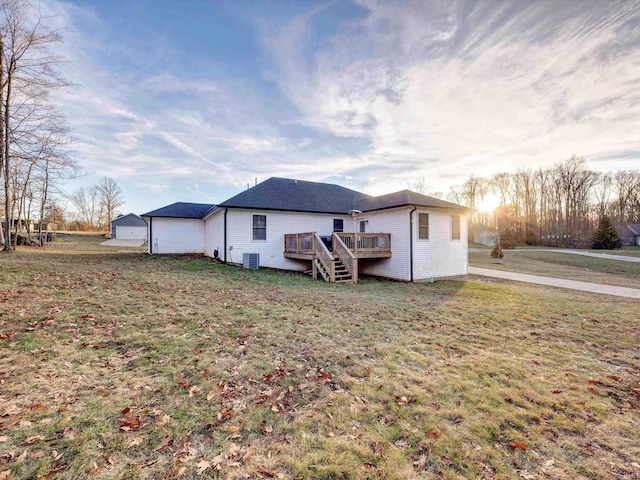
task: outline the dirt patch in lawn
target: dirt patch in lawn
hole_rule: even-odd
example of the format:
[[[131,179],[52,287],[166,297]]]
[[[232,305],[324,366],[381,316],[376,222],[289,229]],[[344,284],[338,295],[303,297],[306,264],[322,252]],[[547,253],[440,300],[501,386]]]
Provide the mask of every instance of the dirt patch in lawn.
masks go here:
[[[0,474],[8,478],[352,478],[630,478],[640,475],[640,354],[635,301],[522,285],[513,287],[461,282],[410,284],[370,280],[354,285],[324,284],[296,274],[266,270],[248,271],[202,258],[93,253],[85,243],[74,254],[17,252],[0,256],[0,451]]]

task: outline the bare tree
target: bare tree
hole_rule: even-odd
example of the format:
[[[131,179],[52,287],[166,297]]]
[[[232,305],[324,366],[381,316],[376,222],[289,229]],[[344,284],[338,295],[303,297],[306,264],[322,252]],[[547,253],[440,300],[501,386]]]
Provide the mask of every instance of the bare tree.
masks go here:
[[[16,186],[21,184],[28,185],[35,164],[33,159],[28,157],[29,150],[26,146],[31,135],[46,119],[46,112],[50,110],[47,95],[53,89],[66,85],[54,68],[62,59],[50,53],[49,46],[61,40],[60,32],[45,25],[41,14],[33,9],[27,0],[0,0],[0,161],[0,173],[4,178],[5,250],[12,250],[11,233],[11,223],[13,215],[20,198],[25,199],[29,188],[23,188],[23,196],[17,195]],[[24,204],[17,206],[20,210],[24,208]],[[15,168],[19,163],[21,168]]]
[[[640,172],[636,170],[630,170],[624,171],[620,170],[614,176],[614,185],[618,197],[619,219],[620,223],[625,223],[629,221],[630,213],[629,209],[630,205],[633,201],[634,194],[637,190],[637,184],[640,184]]]
[[[417,193],[424,195],[428,195],[431,187],[424,176],[420,176],[413,182],[408,184],[409,189]]]
[[[98,193],[101,204],[106,217],[104,221],[105,224],[112,221],[116,210],[125,203],[121,189],[113,179],[108,177],[102,177],[97,186]]]
[[[595,196],[598,212],[598,217],[601,218],[605,216],[610,200],[613,187],[613,177],[611,173],[606,173],[601,175],[594,189],[594,198]]]
[[[80,187],[73,191],[68,198],[78,211],[79,220],[84,226],[84,228],[91,230],[98,230],[104,218],[104,212],[97,184],[89,187]]]

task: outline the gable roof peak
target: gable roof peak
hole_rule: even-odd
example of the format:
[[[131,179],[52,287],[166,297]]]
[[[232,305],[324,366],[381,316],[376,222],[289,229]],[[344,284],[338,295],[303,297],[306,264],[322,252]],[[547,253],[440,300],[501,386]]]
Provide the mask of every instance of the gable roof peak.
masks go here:
[[[144,214],[141,216],[152,217],[186,218],[192,218],[201,219],[210,211],[217,206],[210,204],[183,202],[176,202],[174,203],[160,208]]]
[[[369,196],[360,192],[334,184],[314,182],[304,180],[276,177],[272,177],[250,188],[223,202],[218,206],[223,207],[305,212],[316,213],[323,213],[346,214],[353,208],[356,202]]]

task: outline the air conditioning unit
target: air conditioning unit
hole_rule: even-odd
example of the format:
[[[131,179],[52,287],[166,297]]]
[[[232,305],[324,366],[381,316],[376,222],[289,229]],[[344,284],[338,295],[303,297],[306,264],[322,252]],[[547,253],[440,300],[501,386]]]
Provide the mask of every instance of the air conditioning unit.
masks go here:
[[[257,253],[243,253],[243,267],[246,269],[258,269],[259,267],[259,254]]]

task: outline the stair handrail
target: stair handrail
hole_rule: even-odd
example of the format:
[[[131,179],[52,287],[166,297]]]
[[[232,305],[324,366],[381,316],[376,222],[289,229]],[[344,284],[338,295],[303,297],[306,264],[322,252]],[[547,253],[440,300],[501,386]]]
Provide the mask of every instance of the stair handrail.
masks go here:
[[[330,282],[335,282],[335,269],[332,255],[322,240],[317,233],[314,233],[313,242],[313,249],[314,257],[318,259],[329,274]]]
[[[357,267],[357,257],[347,246],[340,237],[334,232],[332,235],[332,242],[333,252],[344,265],[347,271],[352,277],[353,281],[357,281],[358,274]]]

